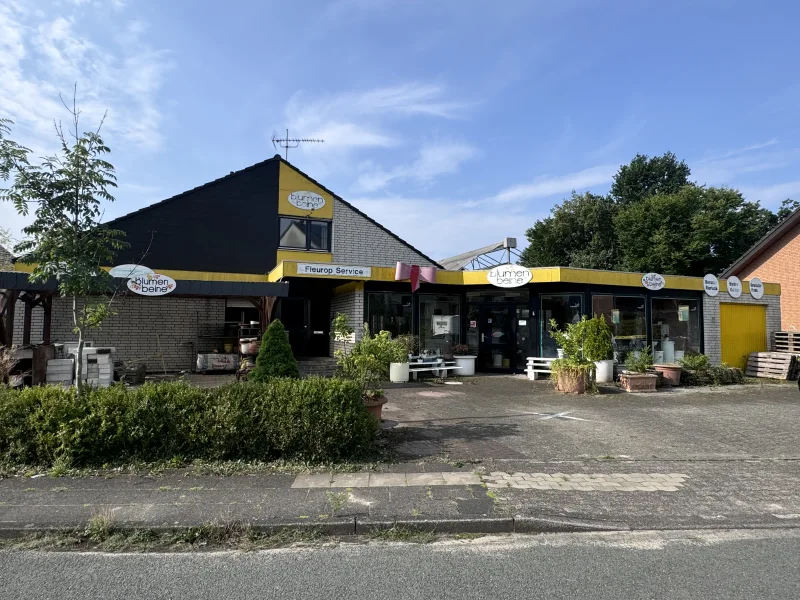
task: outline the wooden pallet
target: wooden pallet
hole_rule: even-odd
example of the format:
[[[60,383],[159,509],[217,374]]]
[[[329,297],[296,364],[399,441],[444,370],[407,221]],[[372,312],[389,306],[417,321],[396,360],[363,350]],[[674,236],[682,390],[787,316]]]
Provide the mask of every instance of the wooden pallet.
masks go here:
[[[777,379],[795,379],[800,373],[800,360],[793,354],[781,352],[756,352],[749,355],[745,374],[749,377],[757,377]]]
[[[774,351],[795,354],[800,354],[800,332],[776,332],[774,335]]]

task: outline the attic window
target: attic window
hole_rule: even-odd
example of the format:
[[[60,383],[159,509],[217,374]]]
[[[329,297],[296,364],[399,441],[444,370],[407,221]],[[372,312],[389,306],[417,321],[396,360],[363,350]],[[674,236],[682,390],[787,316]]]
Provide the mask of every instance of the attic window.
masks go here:
[[[331,222],[305,219],[280,217],[280,230],[279,247],[284,248],[324,251],[330,251],[331,245]]]

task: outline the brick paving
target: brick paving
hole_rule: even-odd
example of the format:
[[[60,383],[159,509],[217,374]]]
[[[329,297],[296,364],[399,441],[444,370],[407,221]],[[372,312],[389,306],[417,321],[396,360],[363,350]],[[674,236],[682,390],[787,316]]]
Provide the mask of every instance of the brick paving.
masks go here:
[[[488,488],[504,488],[538,490],[635,492],[642,491],[679,491],[688,475],[679,473],[662,474],[658,473],[632,473],[628,474],[618,473],[605,474],[599,473],[518,473],[493,472],[482,478]]]

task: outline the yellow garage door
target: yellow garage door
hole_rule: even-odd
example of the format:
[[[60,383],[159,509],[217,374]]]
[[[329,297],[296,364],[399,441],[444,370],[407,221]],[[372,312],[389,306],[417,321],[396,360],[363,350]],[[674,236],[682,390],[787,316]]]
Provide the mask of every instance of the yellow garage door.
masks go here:
[[[742,369],[746,367],[747,356],[752,352],[760,352],[767,351],[766,312],[766,306],[759,305],[720,303],[721,353],[722,361],[731,365]]]

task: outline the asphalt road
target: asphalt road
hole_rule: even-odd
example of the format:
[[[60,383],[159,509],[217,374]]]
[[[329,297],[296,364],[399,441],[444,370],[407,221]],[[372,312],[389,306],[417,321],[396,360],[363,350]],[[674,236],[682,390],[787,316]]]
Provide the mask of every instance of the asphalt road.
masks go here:
[[[19,552],[0,552],[0,599],[42,598],[175,599],[303,598],[428,599],[500,598],[669,599],[786,599],[800,597],[800,530],[781,530],[650,532],[599,534],[564,534],[530,537],[515,536],[443,542],[424,546],[380,543],[248,553],[140,554],[114,554]]]

